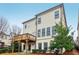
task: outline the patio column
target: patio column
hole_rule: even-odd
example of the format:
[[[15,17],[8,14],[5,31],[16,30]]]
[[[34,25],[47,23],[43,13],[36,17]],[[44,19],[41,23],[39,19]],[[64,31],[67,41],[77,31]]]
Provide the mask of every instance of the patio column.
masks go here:
[[[12,38],[12,53],[14,53],[14,42]]]
[[[26,40],[25,49],[27,54],[28,48],[28,40]]]
[[[24,43],[21,43],[21,50],[23,53],[24,49]]]

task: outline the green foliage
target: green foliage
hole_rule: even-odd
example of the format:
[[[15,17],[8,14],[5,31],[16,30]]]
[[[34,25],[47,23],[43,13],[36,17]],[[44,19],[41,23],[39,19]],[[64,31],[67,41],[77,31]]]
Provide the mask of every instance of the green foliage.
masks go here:
[[[12,51],[12,47],[10,46],[6,47],[4,47],[0,48],[0,53],[11,52]]]
[[[33,53],[46,53],[46,50],[37,49],[33,49],[32,52]]]
[[[7,47],[4,47],[0,48],[0,53],[4,53],[8,51]]]
[[[17,52],[18,52],[18,45],[19,47],[18,42],[14,42],[13,45],[14,43],[14,51]]]
[[[60,47],[61,49],[64,48],[67,50],[72,50],[74,48],[73,43],[73,39],[72,35],[69,35],[70,31],[71,31],[71,27],[67,27],[67,28],[63,26],[62,26],[61,22],[59,26],[57,23],[55,27],[56,29],[55,30],[57,34],[55,37],[54,41],[51,42],[50,46],[50,50],[53,50],[55,48],[59,49]]]

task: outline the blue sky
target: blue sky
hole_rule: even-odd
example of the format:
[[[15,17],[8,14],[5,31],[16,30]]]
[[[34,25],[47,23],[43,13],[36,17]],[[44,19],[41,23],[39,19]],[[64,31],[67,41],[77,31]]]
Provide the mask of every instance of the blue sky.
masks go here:
[[[10,4],[0,4],[0,17],[5,17],[8,21],[10,25],[16,25],[22,27],[22,22],[23,22],[30,19],[31,18],[35,16],[33,15],[37,15],[36,14],[48,9],[57,5],[58,5],[58,3],[54,4],[55,3],[49,3],[45,4],[47,3],[39,4],[32,4],[34,3],[30,4],[26,3],[27,4],[12,4],[8,3]],[[77,4],[69,3],[71,4],[64,4],[65,11],[66,15],[67,25],[69,25],[67,26],[72,25],[74,31],[75,30],[76,31],[74,37],[75,39],[77,35],[77,30],[78,16],[78,12],[79,4],[75,3]]]

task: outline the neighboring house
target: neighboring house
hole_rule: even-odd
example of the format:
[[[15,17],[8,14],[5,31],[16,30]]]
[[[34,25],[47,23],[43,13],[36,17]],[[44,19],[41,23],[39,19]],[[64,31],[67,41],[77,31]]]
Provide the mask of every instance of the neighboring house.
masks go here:
[[[0,48],[4,47],[4,42],[0,42]]]
[[[27,21],[23,22],[23,33],[29,33],[35,36],[36,36],[36,42],[34,46],[33,45],[29,47],[31,47],[31,49],[42,49],[49,50],[51,40],[54,40],[54,36],[56,35],[54,26],[55,26],[57,22],[58,25],[61,21],[62,23],[62,24],[65,28],[67,26],[66,21],[65,13],[64,6],[65,5],[62,4],[58,5],[49,9],[45,11],[35,15],[35,17]]]
[[[77,30],[78,36],[77,37],[76,44],[79,48],[79,10],[78,12],[78,21]]]
[[[2,32],[0,34],[0,42],[4,43],[4,45],[2,46],[6,47],[11,45],[11,43],[10,36]],[[1,45],[2,45],[2,44],[1,43]]]

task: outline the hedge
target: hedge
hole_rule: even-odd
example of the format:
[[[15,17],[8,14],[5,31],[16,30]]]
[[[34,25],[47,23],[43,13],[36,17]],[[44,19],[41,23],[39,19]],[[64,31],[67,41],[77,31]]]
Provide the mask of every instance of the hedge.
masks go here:
[[[46,50],[37,49],[33,49],[32,52],[33,53],[46,53]]]
[[[6,51],[9,49],[5,48],[0,48],[0,53],[8,52]]]
[[[0,49],[0,53],[11,52],[12,50],[12,48],[10,47],[3,47],[1,48]]]

